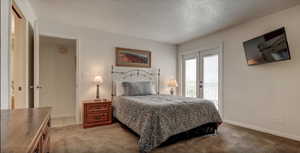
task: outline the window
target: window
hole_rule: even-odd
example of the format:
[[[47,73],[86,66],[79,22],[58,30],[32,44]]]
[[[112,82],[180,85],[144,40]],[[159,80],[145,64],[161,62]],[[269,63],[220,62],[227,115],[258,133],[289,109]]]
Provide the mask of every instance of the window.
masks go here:
[[[185,62],[185,96],[188,97],[197,97],[196,80],[197,82],[196,76],[197,78],[197,72],[196,68],[197,66],[197,62],[196,58],[191,58],[193,59],[187,59],[183,62]]]
[[[219,69],[218,62],[218,54],[214,55],[203,56],[203,75],[203,98],[206,99],[210,100],[214,102],[217,108],[218,108],[218,91],[219,85],[218,87],[219,82],[218,73]]]

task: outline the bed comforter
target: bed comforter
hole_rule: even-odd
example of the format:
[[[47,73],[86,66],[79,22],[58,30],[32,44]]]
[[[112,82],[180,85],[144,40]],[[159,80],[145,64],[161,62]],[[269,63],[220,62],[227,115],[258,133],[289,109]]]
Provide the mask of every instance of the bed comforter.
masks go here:
[[[157,147],[165,141],[170,137],[177,134],[184,132],[208,123],[222,123],[222,120],[214,104],[210,101],[197,98],[191,98],[175,96],[159,95],[161,96],[153,95],[148,96],[125,96],[115,97],[113,102],[114,112],[114,117],[140,135],[140,138],[138,144],[141,153],[148,152]]]

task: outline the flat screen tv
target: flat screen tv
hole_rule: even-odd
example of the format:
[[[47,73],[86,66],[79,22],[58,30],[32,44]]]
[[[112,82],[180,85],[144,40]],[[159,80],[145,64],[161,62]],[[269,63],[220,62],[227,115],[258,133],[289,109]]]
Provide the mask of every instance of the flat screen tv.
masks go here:
[[[271,32],[247,41],[243,43],[244,48],[248,65],[255,65],[268,63],[287,60],[290,60],[290,54],[286,35],[285,28],[281,28],[279,29]]]

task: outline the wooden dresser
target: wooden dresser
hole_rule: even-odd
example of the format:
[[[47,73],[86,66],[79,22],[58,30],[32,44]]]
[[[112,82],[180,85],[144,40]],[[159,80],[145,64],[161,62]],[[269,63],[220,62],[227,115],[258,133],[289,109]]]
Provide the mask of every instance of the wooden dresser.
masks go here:
[[[83,127],[85,128],[92,127],[102,125],[112,124],[112,102],[107,100],[90,100],[88,101],[84,101],[83,104]]]
[[[27,109],[5,110],[1,110],[1,153],[50,153],[50,138],[49,134],[50,122],[50,114],[51,108],[36,108],[34,109]]]

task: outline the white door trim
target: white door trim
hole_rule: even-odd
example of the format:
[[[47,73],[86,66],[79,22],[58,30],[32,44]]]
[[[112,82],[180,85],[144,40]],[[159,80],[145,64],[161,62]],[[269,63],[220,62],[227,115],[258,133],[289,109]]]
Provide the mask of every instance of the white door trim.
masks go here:
[[[223,72],[224,67],[223,58],[223,43],[221,43],[221,44],[213,46],[206,47],[202,47],[197,49],[192,50],[183,52],[178,52],[178,67],[179,65],[178,72],[179,91],[179,95],[183,95],[183,78],[184,78],[183,73],[183,57],[187,55],[195,54],[199,54],[199,52],[203,52],[213,50],[218,50],[219,58],[219,101],[220,105],[219,107],[221,116],[224,118],[224,102],[223,97],[224,93],[223,89],[224,71]]]
[[[11,18],[11,10],[10,12],[11,6],[11,1],[9,0],[1,0],[1,49],[1,65],[1,90],[0,88],[1,94],[1,109],[10,109],[10,70],[9,72],[10,62],[9,58],[10,56],[10,32],[11,26],[10,28]]]
[[[39,89],[40,91],[39,84],[39,49],[40,51],[39,43],[40,45],[39,37],[40,33],[39,32],[39,26],[37,21],[35,21],[33,27],[34,25],[34,60],[33,58],[34,62],[34,80],[33,86],[34,96],[34,107],[37,108],[39,107]]]
[[[79,94],[80,88],[79,83],[80,79],[79,70],[79,64],[80,60],[79,56],[80,50],[80,40],[77,38],[65,36],[52,34],[46,33],[40,33],[40,36],[45,36],[58,38],[67,39],[71,39],[76,41],[76,87],[75,96],[76,101],[75,110],[75,116],[76,122],[77,124],[81,124],[81,106]]]

